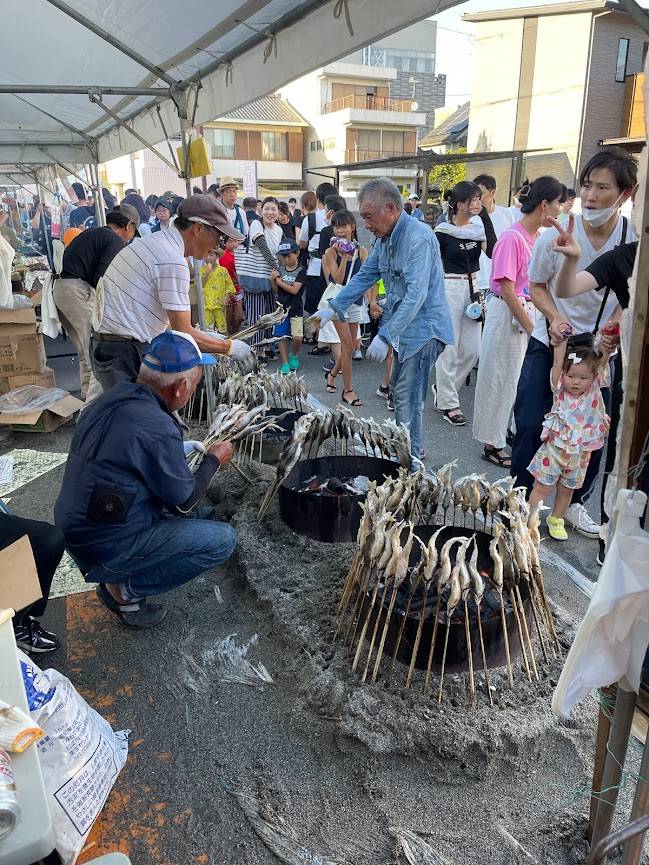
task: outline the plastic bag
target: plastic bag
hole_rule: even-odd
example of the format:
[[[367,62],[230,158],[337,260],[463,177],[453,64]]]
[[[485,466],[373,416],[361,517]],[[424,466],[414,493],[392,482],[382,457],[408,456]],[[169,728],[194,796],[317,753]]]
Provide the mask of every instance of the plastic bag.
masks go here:
[[[568,717],[575,704],[586,697],[593,689],[606,686],[619,681],[628,690],[639,691],[643,663],[649,641],[649,534],[641,529],[639,522],[648,498],[640,491],[619,490],[615,508],[615,530],[588,609],[569,652],[556,688],[552,703],[553,712]]]
[[[29,709],[33,719],[45,732],[45,737],[37,743],[45,785],[49,797],[57,851],[65,865],[73,865],[127,758],[129,731],[114,732],[108,722],[86,703],[68,679],[52,668],[42,672],[24,653],[18,651]]]
[[[0,412],[5,412],[13,414],[26,414],[40,410],[44,410],[57,401],[68,395],[68,391],[58,388],[46,388],[35,385],[27,385],[15,389],[0,397]]]

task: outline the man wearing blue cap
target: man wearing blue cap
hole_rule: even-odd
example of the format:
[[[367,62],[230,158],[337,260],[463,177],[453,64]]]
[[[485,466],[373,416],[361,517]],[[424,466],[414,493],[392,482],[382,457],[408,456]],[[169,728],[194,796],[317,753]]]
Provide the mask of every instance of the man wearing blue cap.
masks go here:
[[[62,485],[55,507],[55,522],[64,534],[67,549],[88,581],[98,583],[97,594],[101,602],[125,624],[134,628],[149,628],[159,623],[167,612],[163,605],[148,602],[148,596],[161,594],[228,560],[236,545],[235,532],[229,525],[207,519],[187,519],[206,491],[216,471],[231,460],[232,444],[219,442],[208,449],[194,475],[188,468],[180,425],[172,413],[187,404],[202,376],[202,367],[216,363],[213,357],[202,353],[192,336],[184,332],[166,331],[152,340],[135,381],[121,381],[90,404],[82,413],[75,428]]]

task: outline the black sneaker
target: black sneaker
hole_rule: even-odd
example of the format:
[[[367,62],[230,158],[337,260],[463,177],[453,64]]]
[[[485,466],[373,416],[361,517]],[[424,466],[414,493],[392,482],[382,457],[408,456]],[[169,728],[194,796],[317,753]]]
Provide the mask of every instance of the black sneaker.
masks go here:
[[[163,604],[148,603],[147,598],[142,598],[132,601],[127,604],[118,604],[103,584],[99,584],[96,590],[97,596],[104,606],[119,618],[127,626],[136,629],[147,629],[157,625],[165,618],[167,611]]]
[[[599,546],[598,552],[596,560],[599,566],[603,566],[605,557],[606,549],[606,544],[604,539],[600,538],[598,542]]]
[[[395,411],[393,392],[389,392],[388,396],[387,397],[387,409],[392,412]]]
[[[389,396],[389,387],[380,384],[376,391],[376,395],[384,399],[388,400]]]
[[[59,639],[57,636],[43,628],[38,620],[30,616],[26,616],[22,621],[14,626],[14,631],[17,647],[27,653],[45,653],[55,651],[59,646]]]

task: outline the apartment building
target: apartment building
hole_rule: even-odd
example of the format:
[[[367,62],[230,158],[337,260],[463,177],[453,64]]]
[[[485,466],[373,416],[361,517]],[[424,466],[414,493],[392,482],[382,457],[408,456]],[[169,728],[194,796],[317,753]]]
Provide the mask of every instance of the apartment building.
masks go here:
[[[243,162],[256,161],[259,192],[283,197],[300,194],[303,189],[303,136],[308,123],[287,101],[276,95],[270,95],[248,104],[205,125],[201,131],[210,149],[213,171],[205,178],[207,186],[218,181],[223,176],[231,176],[241,181],[243,176]],[[143,190],[145,195],[169,190],[185,196],[185,184],[170,167],[149,150],[142,150],[131,158],[125,157],[108,164],[103,176],[108,184],[118,192],[128,185]],[[158,150],[169,158],[169,148],[165,142],[157,146]],[[174,150],[180,145],[179,140],[168,142]],[[203,179],[196,179],[194,183],[200,186]]]
[[[333,166],[390,157],[416,154],[418,130],[425,126],[426,116],[410,98],[396,98],[390,95],[390,85],[397,80],[398,72],[394,68],[338,62],[320,68],[281,89],[281,94],[310,123],[305,135],[304,165],[306,186],[315,186],[323,179],[323,175],[334,177]],[[406,192],[415,188],[416,170],[397,167],[367,168],[360,166],[358,170],[340,170],[340,191],[352,203],[358,189],[363,182],[373,176],[389,176]]]
[[[446,103],[446,76],[436,74],[436,50],[437,24],[433,21],[425,20],[416,23],[365,47],[344,58],[345,62],[381,68],[396,69],[398,75],[389,82],[389,96],[396,99],[409,99],[417,104],[419,112],[425,113],[427,119],[420,131],[421,135],[433,128],[435,121],[435,111]]]
[[[649,44],[649,37],[617,4],[606,0],[575,0],[563,3],[464,15],[464,20],[474,24],[474,61],[473,86],[469,117],[468,151],[497,151],[547,148],[549,152],[526,157],[525,173],[531,177],[550,173],[572,187],[580,169],[596,151],[602,142],[625,134],[625,116],[633,100],[624,96],[628,78],[642,71]],[[505,188],[510,184],[509,168],[504,166],[498,185]]]

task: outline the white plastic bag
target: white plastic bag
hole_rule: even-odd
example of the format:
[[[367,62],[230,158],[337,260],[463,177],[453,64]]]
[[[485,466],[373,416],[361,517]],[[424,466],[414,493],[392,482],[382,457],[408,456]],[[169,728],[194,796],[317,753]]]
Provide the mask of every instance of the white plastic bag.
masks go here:
[[[114,732],[108,722],[86,703],[68,679],[53,669],[42,671],[23,653],[18,651],[28,704],[32,717],[46,733],[37,745],[55,831],[56,849],[65,865],[73,865],[95,820],[99,814],[127,757],[129,731]]]
[[[641,491],[619,490],[615,506],[615,530],[590,604],[567,657],[553,697],[552,708],[555,713],[567,717],[576,703],[585,698],[593,689],[619,682],[628,690],[639,691],[642,667],[649,641],[649,534],[640,528],[640,522],[648,497]]]

